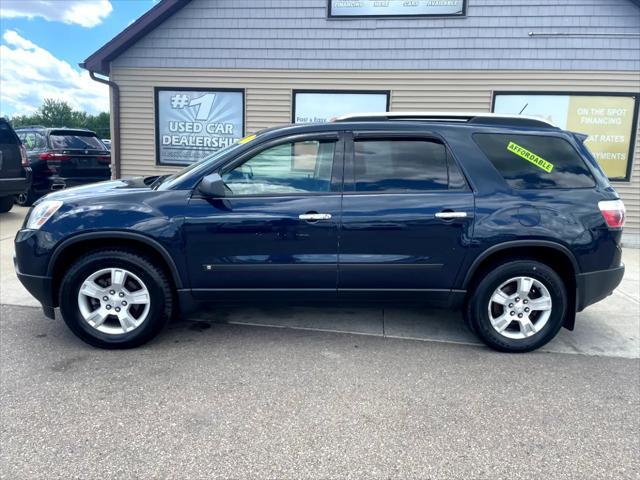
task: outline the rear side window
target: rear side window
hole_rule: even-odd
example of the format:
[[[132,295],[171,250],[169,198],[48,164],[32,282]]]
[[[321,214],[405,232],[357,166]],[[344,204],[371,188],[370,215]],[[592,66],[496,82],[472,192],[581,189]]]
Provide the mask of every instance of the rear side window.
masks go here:
[[[595,183],[592,174],[576,150],[563,138],[533,135],[489,134],[474,134],[474,140],[483,152],[511,187],[517,189],[568,188],[578,188],[593,187]]]
[[[68,134],[52,133],[50,136],[50,145],[52,149],[84,149],[105,150],[105,147],[99,139],[95,135],[78,133]]]
[[[376,192],[406,192],[448,189],[447,151],[444,145],[436,141],[424,140],[384,139],[379,140],[355,140],[355,191]]]
[[[18,144],[17,139],[9,124],[4,122],[0,122],[0,143],[5,144]]]
[[[29,151],[36,149],[42,149],[46,147],[46,141],[44,135],[38,132],[27,132],[22,134],[21,139],[24,146]]]

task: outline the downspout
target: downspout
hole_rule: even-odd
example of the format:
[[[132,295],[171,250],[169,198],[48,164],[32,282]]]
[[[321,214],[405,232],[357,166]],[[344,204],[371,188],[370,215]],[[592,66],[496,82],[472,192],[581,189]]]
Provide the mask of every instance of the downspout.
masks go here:
[[[89,70],[89,74],[91,79],[97,82],[107,85],[111,88],[112,96],[112,110],[111,114],[113,118],[113,133],[111,141],[111,146],[113,170],[112,174],[114,179],[119,179],[121,175],[120,135],[120,96],[119,87],[115,82],[103,78],[97,77],[93,71]],[[85,68],[85,64],[80,64],[81,68]]]

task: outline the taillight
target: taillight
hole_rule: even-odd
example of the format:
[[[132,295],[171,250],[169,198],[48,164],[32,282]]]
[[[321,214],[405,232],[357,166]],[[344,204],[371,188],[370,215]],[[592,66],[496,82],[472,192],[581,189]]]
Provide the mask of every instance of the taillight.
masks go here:
[[[21,164],[24,168],[29,167],[29,162],[27,152],[24,146],[25,145],[20,145],[21,163]]]
[[[110,164],[111,160],[111,157],[109,156],[98,156],[97,158],[98,162],[105,164]]]
[[[626,209],[622,200],[608,200],[606,201],[600,201],[598,205],[608,227],[611,228],[621,228],[624,226]]]
[[[71,160],[72,156],[56,153],[50,152],[47,152],[39,154],[39,158],[42,160],[49,161],[64,161]]]

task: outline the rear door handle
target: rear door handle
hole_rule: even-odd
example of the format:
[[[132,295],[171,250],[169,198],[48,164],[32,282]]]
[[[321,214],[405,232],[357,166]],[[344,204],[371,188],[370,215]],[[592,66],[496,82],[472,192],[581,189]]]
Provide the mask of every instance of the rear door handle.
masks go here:
[[[300,220],[309,221],[330,220],[332,217],[332,215],[328,213],[306,213],[304,214],[300,214],[299,217]]]
[[[442,211],[444,212],[439,212],[435,214],[435,218],[445,219],[467,218],[467,214],[466,212],[446,211]]]

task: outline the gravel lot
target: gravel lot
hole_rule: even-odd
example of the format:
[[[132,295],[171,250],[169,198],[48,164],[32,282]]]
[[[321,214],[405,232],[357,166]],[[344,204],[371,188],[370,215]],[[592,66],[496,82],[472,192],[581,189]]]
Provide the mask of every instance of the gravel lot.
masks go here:
[[[121,352],[95,350],[77,341],[59,321],[44,321],[38,309],[3,305],[0,309],[1,449],[1,476],[6,479],[61,478],[173,478],[279,478],[509,478],[640,478],[640,362],[635,359],[544,353],[501,355],[479,346],[427,342],[357,335],[183,321],[143,349]]]

